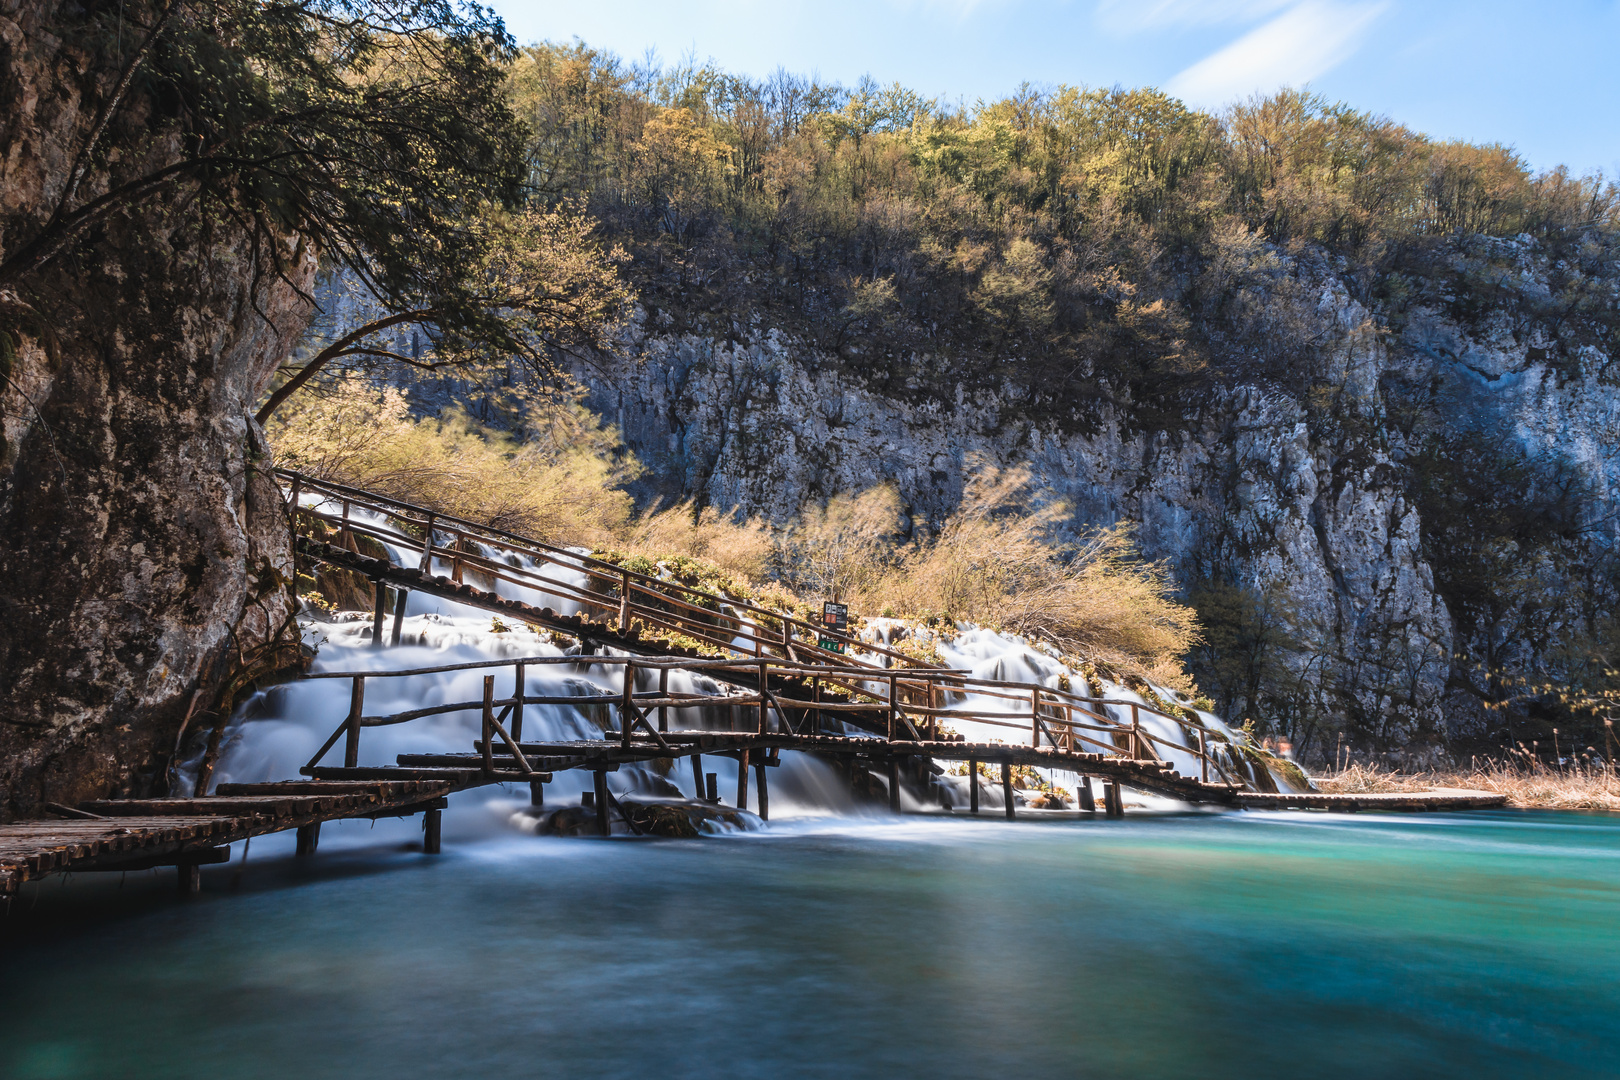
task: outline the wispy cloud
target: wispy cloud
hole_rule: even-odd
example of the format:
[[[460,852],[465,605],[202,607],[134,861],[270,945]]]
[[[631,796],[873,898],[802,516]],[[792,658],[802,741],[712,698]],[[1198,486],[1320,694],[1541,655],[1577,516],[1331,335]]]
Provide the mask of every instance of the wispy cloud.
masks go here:
[[[1197,105],[1216,106],[1255,92],[1269,92],[1284,85],[1301,86],[1334,68],[1354,53],[1389,2],[1347,3],[1330,0],[1304,0],[1236,41],[1180,72],[1166,85],[1168,91]]]
[[[1254,22],[1290,5],[1296,0],[1099,0],[1097,7],[1098,22],[1106,29],[1120,33],[1130,33],[1180,27],[1203,27]]]

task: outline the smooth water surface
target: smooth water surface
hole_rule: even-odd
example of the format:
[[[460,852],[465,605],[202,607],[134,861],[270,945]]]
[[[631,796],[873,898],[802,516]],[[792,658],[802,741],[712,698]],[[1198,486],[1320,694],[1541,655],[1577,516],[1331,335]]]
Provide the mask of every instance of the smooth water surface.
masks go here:
[[[245,864],[207,868],[202,897],[175,898],[171,875],[88,876],[29,887],[0,925],[0,1077],[124,1077],[939,1077],[1610,1076],[1620,1074],[1620,817],[1500,812],[1409,817],[1258,814],[1135,816],[1122,822],[800,821],[755,834],[695,841],[447,840],[438,858],[407,851],[403,834],[349,832],[297,862],[285,843],[260,840]]]

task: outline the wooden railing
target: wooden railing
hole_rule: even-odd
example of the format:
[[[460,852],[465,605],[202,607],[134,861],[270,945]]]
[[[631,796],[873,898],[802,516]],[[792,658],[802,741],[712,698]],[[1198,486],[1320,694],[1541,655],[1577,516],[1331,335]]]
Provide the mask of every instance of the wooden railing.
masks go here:
[[[353,535],[420,550],[419,569],[429,573],[435,558],[449,566],[449,579],[460,584],[469,572],[491,583],[503,582],[565,600],[617,620],[620,632],[628,631],[634,619],[651,628],[684,635],[718,651],[743,656],[775,656],[866,667],[869,661],[819,647],[820,639],[836,640],[871,657],[870,667],[929,668],[926,664],[895,650],[835,632],[782,611],[634,571],[600,559],[356,489],[317,480],[292,471],[277,470],[287,492],[295,532],[318,521],[335,530],[340,547]],[[319,495],[333,510],[299,506],[300,497],[307,494]],[[478,544],[531,563],[527,566],[475,550]],[[381,524],[353,516],[358,508],[387,519]],[[558,571],[584,576],[583,587]]]
[[[525,706],[605,707],[618,711],[618,741],[627,750],[638,737],[671,751],[669,714],[695,709],[729,708],[734,730],[801,735],[823,735],[829,719],[855,712],[887,718],[882,739],[940,744],[963,740],[961,734],[943,730],[950,722],[979,724],[1018,732],[1017,744],[1161,763],[1171,751],[1187,754],[1199,763],[1200,780],[1248,786],[1234,774],[1238,751],[1221,740],[1212,748],[1206,728],[1178,717],[1138,701],[1089,697],[1037,684],[980,679],[954,672],[920,669],[901,671],[807,663],[783,657],[701,660],[684,657],[598,656],[533,656],[380,672],[316,672],[308,679],[348,679],[351,683],[349,711],[307,765],[312,769],[343,739],[345,768],[357,766],[362,730],[475,709],[481,714],[482,769],[494,774],[496,739],[507,748],[500,772],[518,777],[538,773],[522,748]],[[416,708],[388,715],[368,715],[365,710],[367,681],[485,669],[481,699]],[[534,669],[559,666],[619,669],[619,689],[584,695],[537,695],[528,693],[528,676]],[[721,695],[671,693],[667,685],[671,670],[706,673],[720,681],[745,675],[758,689]],[[1167,738],[1144,727],[1143,714],[1167,720],[1184,739]],[[497,698],[495,670],[511,668],[511,694]],[[635,691],[637,672],[657,672],[658,690]],[[983,708],[984,700],[1008,702],[1007,709]],[[1109,714],[1109,707],[1129,711],[1129,722]],[[823,689],[837,690],[837,698],[823,698]]]

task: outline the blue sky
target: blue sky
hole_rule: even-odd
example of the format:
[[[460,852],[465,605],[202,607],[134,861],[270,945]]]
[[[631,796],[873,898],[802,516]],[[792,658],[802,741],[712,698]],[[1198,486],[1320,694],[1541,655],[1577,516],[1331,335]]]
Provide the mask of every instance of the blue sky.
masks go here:
[[[1402,122],[1435,137],[1512,144],[1538,169],[1564,163],[1579,173],[1599,168],[1620,175],[1620,0],[1550,0],[1542,4],[1498,0],[840,0],[634,0],[558,3],[547,0],[496,0],[494,6],[519,42],[575,38],[635,60],[652,47],[666,63],[692,51],[731,70],[759,76],[779,67],[851,84],[865,74],[953,100],[1001,96],[1025,80],[1038,84],[1160,86],[1199,106],[1215,108],[1253,92],[1298,84]]]

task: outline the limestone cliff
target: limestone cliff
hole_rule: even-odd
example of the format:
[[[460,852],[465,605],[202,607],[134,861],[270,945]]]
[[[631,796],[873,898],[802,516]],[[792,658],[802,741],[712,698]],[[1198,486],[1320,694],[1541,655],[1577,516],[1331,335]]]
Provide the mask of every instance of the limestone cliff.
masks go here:
[[[1043,390],[1007,377],[999,387],[879,378],[894,369],[928,370],[931,359],[864,354],[858,335],[839,352],[755,316],[745,326],[727,315],[676,331],[666,313],[643,311],[625,334],[622,354],[578,370],[603,413],[670,492],[781,519],[810,499],[894,481],[919,525],[950,512],[975,461],[1024,466],[1075,509],[1076,524],[1138,521],[1144,553],[1170,561],[1182,583],[1228,582],[1263,600],[1282,629],[1270,639],[1279,661],[1269,677],[1291,687],[1262,701],[1240,687],[1228,695],[1234,721],[1263,708],[1348,729],[1359,745],[1419,758],[1484,737],[1491,723],[1481,667],[1497,680],[1544,670],[1546,658],[1613,608],[1606,560],[1614,547],[1620,469],[1615,452],[1620,396],[1612,368],[1620,263],[1600,244],[1557,258],[1528,240],[1473,239],[1443,245],[1419,278],[1386,277],[1382,295],[1364,306],[1331,260],[1269,255],[1271,282],[1257,278],[1208,328],[1209,349],[1223,359],[1222,373],[1171,422],[1148,423],[1117,395],[1033,407]],[[1473,592],[1505,589],[1458,571],[1455,539],[1470,543],[1468,509],[1490,499],[1462,494],[1459,522],[1426,522],[1421,506],[1441,507],[1460,482],[1495,486],[1495,470],[1507,470],[1500,494],[1530,525],[1505,534],[1516,581],[1535,565],[1537,595],[1505,596],[1487,618]],[[1303,344],[1288,371],[1246,363],[1282,325]],[[1541,502],[1555,473],[1574,496],[1540,542]],[[1581,574],[1585,610],[1547,619],[1548,598]],[[1460,451],[1484,440],[1507,457],[1483,462]]]
[[[182,192],[133,216],[112,217],[20,290],[0,296],[4,383],[0,385],[0,571],[0,817],[30,812],[41,802],[160,791],[180,728],[213,707],[223,682],[273,640],[288,619],[288,537],[261,433],[251,421],[251,406],[307,321],[309,310],[299,291],[314,280],[314,254],[294,240],[282,242],[279,277],[267,252],[234,223],[195,211]],[[0,257],[11,253],[50,216],[118,72],[52,34],[59,5],[6,1],[0,11]],[[140,124],[151,104],[135,100],[118,122]]]

